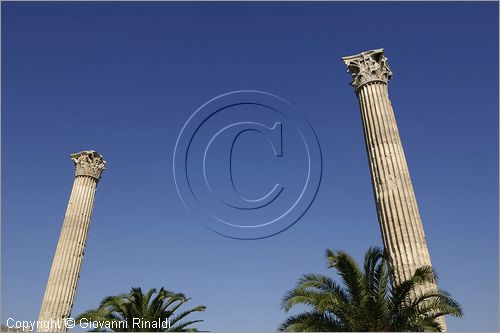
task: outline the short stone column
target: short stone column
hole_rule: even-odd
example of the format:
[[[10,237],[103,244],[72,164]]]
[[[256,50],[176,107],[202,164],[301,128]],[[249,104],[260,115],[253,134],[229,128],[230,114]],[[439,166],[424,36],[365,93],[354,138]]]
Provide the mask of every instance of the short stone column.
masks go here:
[[[417,204],[394,113],[388,95],[388,82],[391,78],[392,74],[382,49],[377,49],[342,58],[352,76],[352,83],[359,101],[366,145],[377,212],[384,245],[394,268],[394,279],[396,284],[412,277],[416,269],[425,265],[431,266],[431,261],[425,238],[424,231]],[[428,285],[426,290],[437,289],[436,284]],[[441,324],[444,331],[446,327],[443,316]]]
[[[71,312],[79,278],[86,242],[93,209],[96,187],[105,167],[106,163],[101,155],[94,151],[84,151],[70,155],[76,167],[76,175],[52,265],[39,317],[39,321],[44,327],[39,326],[37,331],[66,332],[67,328],[65,319],[69,317]]]

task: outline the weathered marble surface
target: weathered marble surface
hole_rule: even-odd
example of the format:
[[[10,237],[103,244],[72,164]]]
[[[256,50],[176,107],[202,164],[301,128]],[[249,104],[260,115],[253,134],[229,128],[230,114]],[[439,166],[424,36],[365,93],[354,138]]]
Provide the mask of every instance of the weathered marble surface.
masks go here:
[[[359,101],[366,145],[377,212],[384,245],[394,267],[394,277],[396,283],[409,279],[418,267],[426,265],[431,266],[431,261],[425,238],[424,231],[415,196],[393,109],[388,96],[388,83],[392,76],[387,60],[382,49],[376,49],[342,58],[352,76],[351,84],[354,88]],[[438,288],[434,283],[425,288],[426,290]],[[443,316],[441,324],[446,329]]]
[[[55,322],[45,330],[39,327],[38,331],[67,332],[64,319],[69,317],[71,312],[79,278],[92,212],[97,184],[105,167],[106,163],[101,155],[94,151],[84,151],[70,155],[75,165],[75,178],[58,243],[52,265],[39,317],[39,321]]]

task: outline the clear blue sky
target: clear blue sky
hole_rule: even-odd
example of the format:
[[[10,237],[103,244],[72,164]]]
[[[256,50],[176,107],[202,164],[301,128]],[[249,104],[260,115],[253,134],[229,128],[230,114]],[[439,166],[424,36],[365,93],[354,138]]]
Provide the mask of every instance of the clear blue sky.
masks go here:
[[[102,297],[127,291],[133,286],[163,287],[192,296],[192,304],[207,304],[200,329],[216,331],[273,331],[286,316],[280,309],[280,299],[302,273],[327,272],[324,257],[325,248],[344,249],[359,259],[370,245],[381,245],[357,101],[340,57],[383,46],[394,74],[389,88],[427,236],[433,264],[440,276],[440,286],[449,291],[464,307],[465,319],[448,319],[449,330],[498,331],[498,3],[393,3],[126,3],[2,2],[2,318],[37,319],[74,175],[69,153],[92,148],[104,154],[109,166],[100,182],[73,314],[97,306]],[[276,237],[255,241],[240,241],[221,237],[202,227],[183,206],[175,190],[171,164],[175,141],[186,119],[206,101],[222,93],[241,89],[256,89],[279,95],[294,104],[307,118],[315,130],[323,152],[323,179],[315,202],[300,222]],[[254,168],[240,169],[250,180],[257,179]]]

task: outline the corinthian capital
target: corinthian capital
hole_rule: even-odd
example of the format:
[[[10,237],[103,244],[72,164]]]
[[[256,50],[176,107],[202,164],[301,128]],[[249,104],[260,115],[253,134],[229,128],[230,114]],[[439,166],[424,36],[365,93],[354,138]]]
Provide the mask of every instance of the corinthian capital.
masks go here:
[[[72,154],[70,156],[74,163],[76,168],[75,175],[78,176],[87,176],[94,177],[98,182],[105,168],[106,164],[104,160],[102,155],[92,150],[87,150]]]
[[[353,80],[350,84],[357,90],[364,84],[375,81],[386,83],[391,79],[392,73],[387,63],[387,59],[384,55],[384,50],[382,49],[377,49],[363,52],[355,55],[343,57],[342,59],[348,68],[348,72],[351,73]]]

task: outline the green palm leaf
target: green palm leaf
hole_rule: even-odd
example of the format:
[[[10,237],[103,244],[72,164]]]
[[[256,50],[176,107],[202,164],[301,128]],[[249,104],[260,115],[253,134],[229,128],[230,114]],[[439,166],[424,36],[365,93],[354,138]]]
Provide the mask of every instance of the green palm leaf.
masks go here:
[[[123,294],[105,297],[97,308],[88,310],[76,317],[77,324],[80,320],[106,322],[110,323],[127,321],[128,327],[113,326],[115,331],[199,331],[194,327],[189,327],[196,323],[202,322],[202,320],[193,320],[183,321],[186,317],[195,312],[200,312],[205,311],[206,307],[201,305],[190,309],[186,309],[177,314],[175,312],[185,306],[189,299],[184,296],[184,294],[171,292],[163,288],[157,289],[150,289],[147,293],[143,294],[141,288],[132,288],[128,294]],[[163,322],[168,321],[170,324],[168,328],[164,328],[160,327],[156,328],[152,327],[143,328],[139,327],[134,327],[133,322],[134,318],[138,318],[145,322]],[[97,331],[105,331],[98,327]]]
[[[442,331],[438,318],[445,315],[460,317],[464,315],[460,306],[447,292],[440,290],[422,293],[423,287],[438,278],[431,267],[425,266],[416,270],[412,278],[397,285],[393,285],[392,270],[389,260],[383,250],[372,246],[367,252],[361,269],[353,258],[343,251],[326,250],[328,266],[339,274],[342,284],[338,283],[328,276],[317,274],[305,274],[298,281],[294,289],[287,291],[282,300],[282,307],[285,312],[289,312],[296,306],[306,306],[310,310],[290,316],[278,327],[280,331]]]

